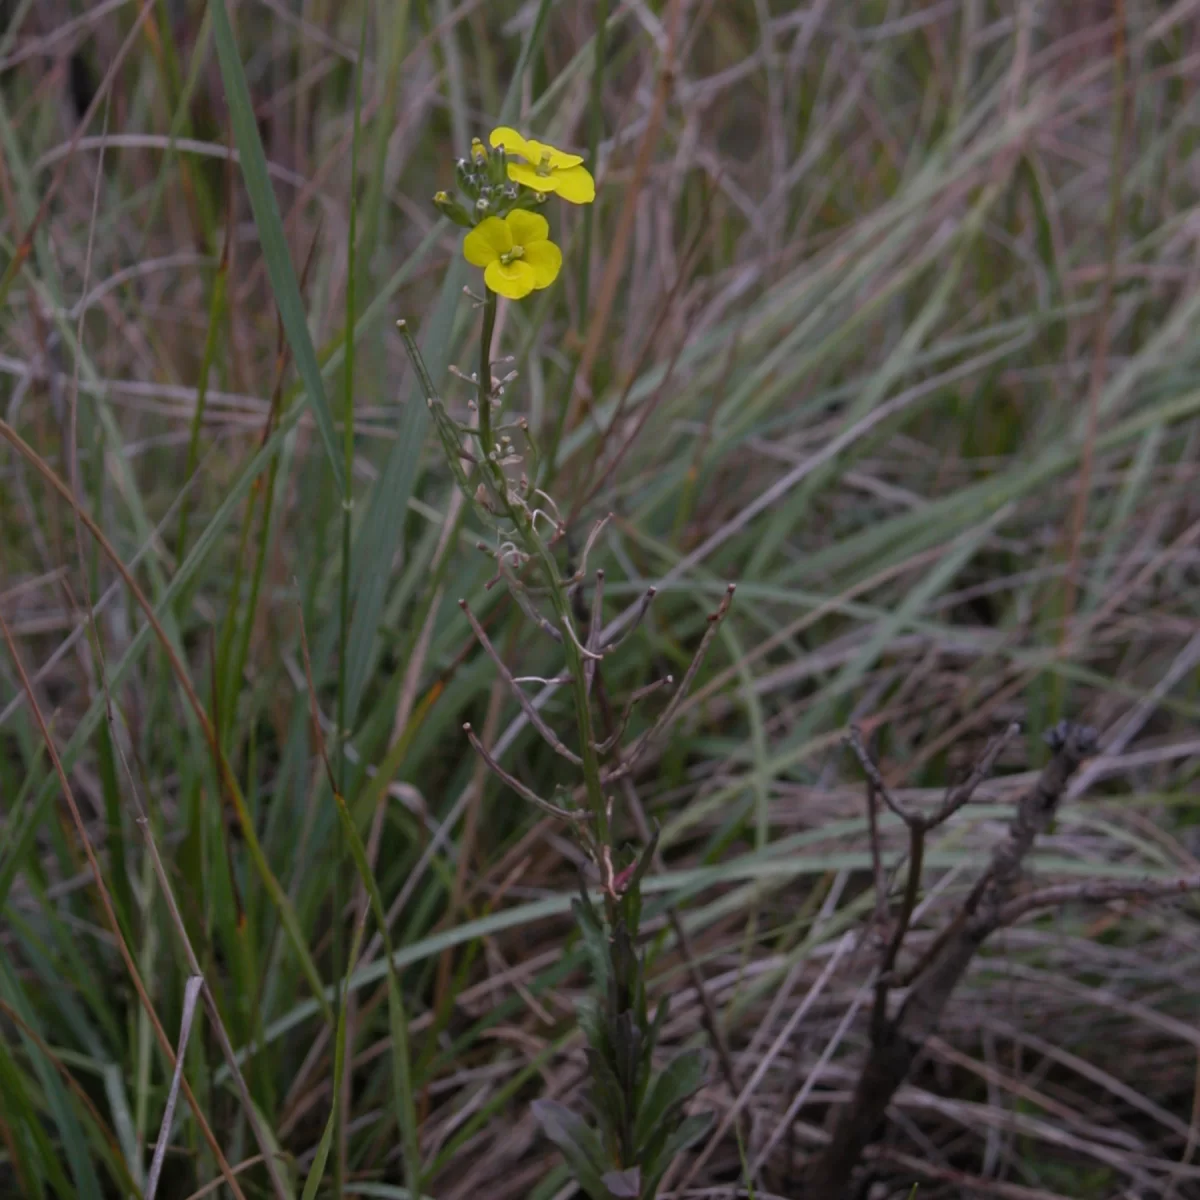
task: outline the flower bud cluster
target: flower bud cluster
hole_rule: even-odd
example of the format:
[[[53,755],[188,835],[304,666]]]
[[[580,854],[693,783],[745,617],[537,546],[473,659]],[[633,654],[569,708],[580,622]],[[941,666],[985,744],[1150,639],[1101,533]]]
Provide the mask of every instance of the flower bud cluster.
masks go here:
[[[534,193],[509,179],[507,154],[502,146],[489,150],[477,137],[472,143],[469,157],[458,158],[455,165],[456,180],[461,199],[440,190],[433,198],[433,203],[443,214],[463,228],[471,228],[490,216],[502,216],[516,208],[532,208],[546,200],[545,194]]]

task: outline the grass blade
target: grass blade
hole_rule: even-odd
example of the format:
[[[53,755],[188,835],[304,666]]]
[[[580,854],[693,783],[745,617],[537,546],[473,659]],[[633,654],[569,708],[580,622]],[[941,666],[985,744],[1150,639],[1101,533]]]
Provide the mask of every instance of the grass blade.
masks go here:
[[[225,1],[215,0],[211,6],[216,47],[243,174],[272,290],[340,494],[346,496],[348,481],[343,468],[333,420],[284,230],[275,194],[267,172],[266,160],[251,98]]]

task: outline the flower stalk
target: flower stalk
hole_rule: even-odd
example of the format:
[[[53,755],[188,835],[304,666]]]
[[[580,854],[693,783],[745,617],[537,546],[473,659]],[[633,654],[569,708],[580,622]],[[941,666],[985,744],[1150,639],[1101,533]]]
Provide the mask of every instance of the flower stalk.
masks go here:
[[[491,423],[491,349],[498,308],[496,292],[488,290],[485,297],[480,345],[479,368],[477,386],[477,404],[480,442],[485,458],[493,442]]]

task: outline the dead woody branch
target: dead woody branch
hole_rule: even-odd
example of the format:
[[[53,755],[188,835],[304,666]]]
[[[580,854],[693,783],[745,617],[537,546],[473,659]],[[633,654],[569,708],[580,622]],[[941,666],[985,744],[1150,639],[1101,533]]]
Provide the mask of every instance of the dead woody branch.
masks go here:
[[[1063,722],[1047,737],[1053,754],[1033,786],[1021,798],[1005,839],[994,849],[990,861],[957,912],[907,975],[908,991],[893,1014],[890,1010],[891,991],[898,985],[896,965],[902,951],[919,889],[925,834],[963,806],[988,773],[1015,728],[1011,727],[988,747],[967,780],[928,817],[902,806],[892,795],[856,729],[847,740],[865,772],[876,886],[884,884],[874,807],[878,796],[905,824],[909,833],[909,858],[901,908],[890,935],[885,938],[877,970],[869,1049],[850,1102],[838,1113],[829,1144],[811,1161],[805,1179],[805,1197],[848,1196],[851,1177],[868,1146],[879,1136],[887,1108],[925,1044],[937,1028],[949,1000],[987,938],[1000,927],[1032,910],[1072,900],[1163,894],[1159,886],[1123,884],[1116,894],[1110,885],[1050,888],[1019,899],[1017,893],[1022,867],[1038,836],[1048,828],[1073,774],[1097,746],[1094,730]],[[1181,880],[1171,891],[1184,891],[1198,879]],[[877,898],[877,913],[887,917],[887,900]]]
[[[870,1045],[851,1100],[837,1116],[829,1144],[809,1163],[803,1196],[817,1198],[848,1196],[851,1178],[869,1146],[881,1133],[887,1108],[940,1021],[949,1000],[987,938],[997,930],[1035,912],[1072,903],[1141,902],[1200,892],[1200,874],[1161,879],[1081,882],[1019,892],[1023,866],[1040,835],[1048,829],[1077,769],[1096,750],[1096,734],[1089,728],[1062,722],[1046,737],[1053,754],[1035,783],[1021,798],[1006,835],[958,909],[915,962],[903,970],[897,969],[920,888],[925,835],[948,819],[966,803],[989,774],[1003,748],[1017,732],[1015,724],[990,743],[967,778],[927,815],[903,805],[894,797],[856,728],[846,740],[865,774],[872,866],[876,893],[875,920],[883,935],[874,982],[874,1005],[870,1026]],[[909,834],[908,860],[900,910],[892,923],[878,829],[878,800],[901,819]],[[908,989],[893,1013],[890,1001],[894,991]]]

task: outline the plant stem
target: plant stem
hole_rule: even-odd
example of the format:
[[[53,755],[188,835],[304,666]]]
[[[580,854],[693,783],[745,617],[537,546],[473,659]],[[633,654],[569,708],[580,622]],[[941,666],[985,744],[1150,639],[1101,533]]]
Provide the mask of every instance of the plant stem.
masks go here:
[[[550,594],[563,634],[563,644],[572,684],[580,742],[579,752],[581,757],[589,808],[594,815],[598,843],[602,846],[609,846],[611,839],[607,810],[602,788],[583,658],[572,632],[570,606],[552,555],[535,536],[545,571],[550,581]]]
[[[364,9],[360,29],[358,70],[355,79],[355,101],[351,152],[345,322],[343,433],[343,491],[341,497],[341,575],[339,583],[338,666],[336,711],[337,729],[334,745],[336,761],[335,805],[344,806],[348,780],[347,744],[354,715],[350,708],[348,662],[351,604],[353,485],[355,438],[354,414],[357,223],[357,181],[362,101],[362,64],[366,47],[367,13]],[[347,1026],[353,1012],[348,985],[343,989],[341,976],[343,951],[341,867],[345,854],[345,830],[339,821],[334,832],[332,951],[337,1015],[332,1106],[334,1125],[334,1195],[344,1194],[348,1162],[347,1113],[349,1102],[349,1077],[346,1065],[347,1040],[353,1041]],[[347,978],[359,951],[365,920],[365,912],[355,931],[347,970]]]
[[[493,441],[491,421],[491,377],[490,354],[497,312],[497,294],[487,288],[481,337],[477,395],[480,448],[484,461],[488,461],[493,448]]]
[[[537,557],[548,584],[551,602],[562,630],[567,669],[571,677],[588,807],[593,814],[599,844],[606,847],[610,842],[609,822],[602,788],[583,658],[573,630],[569,601],[553,555],[538,535],[529,514],[521,506],[509,503],[507,481],[500,466],[491,458],[494,448],[491,419],[491,348],[497,312],[497,295],[489,289],[486,294],[480,345],[477,397],[480,464],[504,506],[526,550]]]

